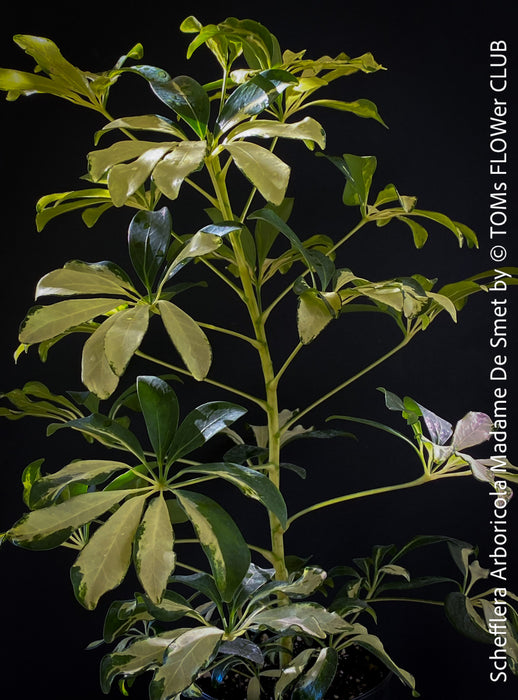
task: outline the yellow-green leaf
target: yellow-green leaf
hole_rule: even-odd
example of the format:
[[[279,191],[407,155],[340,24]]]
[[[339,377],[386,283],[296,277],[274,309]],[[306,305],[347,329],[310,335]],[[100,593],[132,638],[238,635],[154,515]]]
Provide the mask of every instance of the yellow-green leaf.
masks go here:
[[[234,142],[225,145],[236,165],[257,189],[265,199],[277,205],[281,204],[284,199],[290,175],[290,169],[288,165],[267,149],[254,143],[246,142]]]
[[[117,492],[98,492],[81,494],[59,504],[36,510],[24,515],[11,529],[7,535],[14,544],[31,549],[50,549],[64,542],[74,530],[100,516],[128,495],[129,491],[119,491]]]
[[[150,308],[147,304],[138,304],[133,307],[118,313],[114,316],[114,320],[107,329],[104,340],[104,350],[108,363],[115,374],[120,377],[124,372],[131,358],[139,347],[148,328]]]
[[[98,529],[79,555],[71,571],[71,577],[77,599],[88,609],[94,609],[98,601],[103,594],[119,585],[125,576],[131,560],[132,544],[141,517],[146,495],[141,495],[129,499]],[[118,492],[107,492],[112,496]]]
[[[205,141],[185,141],[180,143],[174,144],[170,151],[156,166],[153,172],[153,180],[160,191],[167,197],[172,200],[176,199],[179,193],[180,187],[185,178],[200,167],[203,162],[207,145]]]
[[[174,537],[168,510],[162,493],[152,500],[148,507],[137,532],[135,554],[135,565],[138,577],[146,593],[154,604],[160,602],[166,588],[169,576],[174,569],[176,557],[173,551]]]
[[[183,361],[195,379],[202,380],[208,373],[212,359],[212,353],[210,344],[204,332],[192,318],[180,308],[168,301],[161,300],[156,303],[166,330]]]
[[[43,307],[33,307],[28,313],[22,325],[19,336],[20,342],[27,344],[38,343],[55,337],[80,324],[93,319],[112,310],[121,305],[127,304],[127,299],[92,298],[88,299],[67,300]]]
[[[83,347],[82,358],[82,380],[88,390],[100,398],[105,399],[109,397],[116,389],[119,381],[119,378],[112,369],[104,352],[106,334],[116,320],[117,314],[107,318],[86,341]]]

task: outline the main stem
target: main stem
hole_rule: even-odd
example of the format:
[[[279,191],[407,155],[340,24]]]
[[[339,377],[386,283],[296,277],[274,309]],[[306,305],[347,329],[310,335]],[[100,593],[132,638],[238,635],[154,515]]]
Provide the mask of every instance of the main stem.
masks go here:
[[[247,308],[252,323],[265,386],[266,397],[265,410],[267,415],[268,431],[269,466],[268,476],[276,487],[280,489],[280,432],[277,384],[265,328],[265,317],[251,277],[239,233],[234,231],[229,237],[236,257],[236,261],[243,290],[243,300]],[[270,511],[269,516],[272,561],[278,580],[286,580],[288,575],[285,563],[284,540],[284,530],[278,518]],[[227,220],[235,220],[227,191],[224,172],[222,172],[218,156],[212,156],[207,164],[222,215]]]

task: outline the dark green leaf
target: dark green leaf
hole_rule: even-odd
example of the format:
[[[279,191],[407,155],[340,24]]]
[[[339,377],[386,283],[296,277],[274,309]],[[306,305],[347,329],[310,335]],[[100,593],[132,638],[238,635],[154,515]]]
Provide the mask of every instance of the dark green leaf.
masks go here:
[[[106,445],[112,447],[121,447],[127,451],[133,453],[141,462],[146,462],[144,453],[135,435],[118,423],[101,414],[96,413],[89,416],[74,420],[62,425],[57,426],[50,432],[63,428],[71,428],[79,431],[86,435],[89,435]]]
[[[107,460],[79,460],[69,464],[57,472],[47,475],[37,480],[32,486],[28,505],[31,509],[49,505],[58,498],[63,489],[72,484],[78,483],[94,485],[104,482],[112,474],[123,469],[128,470],[128,464]]]
[[[146,287],[150,291],[157,273],[164,262],[171,238],[172,225],[169,210],[164,207],[158,211],[140,211],[133,218],[129,227],[129,235],[128,239],[130,256],[135,270]]]
[[[171,387],[163,380],[154,376],[138,376],[137,381],[137,389],[139,401],[146,424],[148,434],[159,464],[162,464],[168,451],[175,434],[178,425],[179,409],[177,396]]]
[[[217,585],[223,600],[230,601],[235,591],[240,584],[248,569],[250,562],[250,553],[241,533],[233,520],[216,502],[204,495],[184,490],[176,490],[175,494],[193,524],[202,547],[208,559]]]
[[[152,66],[141,65],[129,69],[145,78],[158,98],[174,111],[179,116],[186,121],[200,138],[205,138],[210,112],[210,104],[208,96],[202,86],[195,80],[188,76],[179,76],[173,79],[166,71]]]
[[[326,647],[321,649],[317,658],[313,665],[300,679],[295,687],[291,696],[292,700],[320,700],[324,697],[332,682],[336,673],[338,662],[338,652],[332,647]]]
[[[216,123],[216,134],[225,132],[247,118],[258,114],[268,108],[286,88],[297,82],[297,78],[285,71],[274,69],[262,71],[235,89],[225,103]]]
[[[205,444],[209,439],[229,426],[246,413],[246,408],[227,402],[209,402],[198,407],[188,414],[178,428],[169,453],[168,462],[171,463]]]
[[[285,528],[287,515],[286,505],[279,490],[274,485],[267,476],[251,468],[237,464],[222,462],[223,463],[206,464],[182,469],[177,476],[181,477],[185,474],[197,473],[202,474],[213,474],[234,484],[247,496],[259,501],[270,511],[274,513],[279,520],[283,528]]]

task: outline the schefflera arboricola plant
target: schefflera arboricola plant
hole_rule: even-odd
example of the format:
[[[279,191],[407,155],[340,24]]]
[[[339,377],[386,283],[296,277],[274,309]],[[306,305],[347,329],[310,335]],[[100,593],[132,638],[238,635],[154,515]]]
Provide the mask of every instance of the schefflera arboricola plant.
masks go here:
[[[341,78],[383,69],[371,55],[307,58],[305,52],[281,51],[276,36],[256,21],[231,19],[207,27],[191,16],[180,27],[194,36],[187,55],[206,46],[219,64],[220,73],[207,84],[142,63],[143,47],[136,45],[104,73],[87,72],[69,63],[50,39],[19,34],[14,41],[37,61],[37,73],[0,69],[0,86],[10,100],[37,93],[50,94],[99,113],[101,119],[88,160],[87,187],[41,197],[35,222],[40,231],[58,215],[79,210],[86,226],[94,226],[108,209],[133,210],[127,236],[131,273],[112,261],[70,261],[46,274],[36,286],[37,303],[59,297],[29,310],[20,328],[18,357],[35,345],[44,361],[54,345],[72,334],[86,335],[81,358],[83,390],[60,396],[35,381],[3,395],[11,404],[0,412],[10,420],[32,415],[50,420],[49,435],[64,427],[80,432],[102,456],[72,461],[56,472],[43,474],[41,458],[23,472],[24,501],[29,511],[3,535],[8,541],[33,550],[63,545],[80,551],[71,571],[75,594],[84,607],[94,608],[102,596],[120,584],[133,560],[142,591],[129,601],[115,601],[108,614],[104,635],[106,643],[119,639],[117,650],[102,662],[102,686],[106,693],[117,676],[122,683],[148,670],[155,670],[150,692],[153,700],[199,695],[198,677],[209,671],[219,681],[238,663],[247,680],[247,698],[261,697],[265,658],[274,659],[275,698],[322,698],[333,681],[341,649],[355,644],[375,654],[411,689],[415,679],[391,660],[379,639],[356,620],[361,611],[371,612],[384,578],[401,577],[411,586],[417,584],[398,559],[415,547],[446,540],[463,574],[463,583],[445,608],[454,625],[486,639],[489,629],[474,607],[491,610],[484,596],[471,596],[471,585],[484,577],[471,546],[450,538],[415,538],[402,549],[380,548],[362,562],[360,574],[344,566],[335,575],[353,576],[345,594],[327,607],[313,600],[328,579],[325,572],[286,555],[285,532],[303,516],[352,499],[421,485],[437,479],[474,475],[492,483],[491,463],[474,460],[464,450],[491,437],[490,417],[474,412],[458,423],[452,437],[451,426],[414,401],[385,391],[387,407],[401,411],[414,431],[416,445],[396,431],[364,418],[332,417],[363,422],[401,436],[416,450],[423,473],[413,481],[336,496],[289,515],[280,472],[286,467],[304,476],[304,468],[282,461],[280,452],[296,438],[334,438],[344,431],[304,427],[299,420],[402,349],[444,312],[455,322],[468,297],[484,288],[490,272],[443,286],[420,274],[373,280],[338,264],[346,242],[371,222],[381,228],[397,220],[405,224],[417,249],[426,245],[428,221],[452,233],[458,245],[478,246],[473,230],[441,213],[418,208],[416,199],[389,183],[373,195],[376,157],[351,154],[327,155],[325,129],[308,111],[332,109],[384,123],[375,104],[366,99],[345,100],[319,96]],[[295,360],[318,337],[325,351],[325,328],[348,314],[374,311],[391,317],[401,332],[399,342],[351,377],[335,372],[335,383],[296,412],[280,406],[279,391]],[[359,220],[345,234],[301,237],[288,223],[294,203],[288,192],[291,166],[274,151],[287,138],[323,158],[314,164],[343,181],[343,205],[359,210]],[[246,542],[234,517],[206,492],[214,479],[228,482],[265,507],[269,547]],[[182,294],[193,286],[186,276],[194,261],[206,268],[206,285],[214,275],[229,292],[217,318],[195,318],[182,307]],[[214,374],[211,360],[220,336],[253,349],[257,356],[263,391],[250,393],[252,367],[242,365],[230,384]],[[134,95],[140,81],[152,89],[161,113],[114,117],[108,107],[110,91],[130,83]],[[177,396],[171,385],[181,377],[218,387],[225,399],[202,404],[182,417]],[[170,201],[178,208],[192,191],[206,199],[206,225],[182,232],[174,230]],[[271,350],[271,318],[282,309],[293,318],[293,340],[285,323],[289,352],[279,359]],[[194,568],[178,545],[200,544],[211,572],[180,576],[177,568]],[[147,337],[161,324],[172,344],[158,357],[143,350]],[[203,446],[216,435],[229,441],[220,460],[204,462]],[[250,407],[264,413],[264,424],[252,425],[253,440],[248,440],[238,422]],[[130,375],[134,355],[165,375]],[[249,320],[241,329],[228,322],[234,303],[245,308]],[[516,480],[515,468],[507,462],[498,479]],[[198,604],[178,593],[178,585],[194,589]],[[292,641],[301,636],[306,647],[294,658]],[[145,440],[132,426],[140,418],[146,427]],[[190,538],[177,537],[177,529],[190,526]],[[263,569],[251,561],[251,552],[269,566]],[[518,654],[513,646],[508,656],[515,667]],[[421,419],[431,435],[423,437]],[[124,460],[109,458],[124,451]]]

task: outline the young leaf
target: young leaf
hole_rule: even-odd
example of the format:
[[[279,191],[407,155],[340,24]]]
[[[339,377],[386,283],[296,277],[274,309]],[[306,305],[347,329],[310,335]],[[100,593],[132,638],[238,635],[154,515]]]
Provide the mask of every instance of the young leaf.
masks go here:
[[[456,424],[452,441],[452,446],[454,450],[462,450],[468,448],[486,441],[491,437],[492,427],[492,420],[488,415],[483,413],[471,411]]]
[[[197,323],[179,307],[166,300],[158,300],[157,305],[165,328],[172,342],[188,369],[196,380],[201,381],[208,373],[212,360],[212,352],[210,344],[205,334]]]
[[[138,275],[146,287],[150,291],[157,273],[164,262],[171,239],[171,233],[172,227],[170,214],[168,208],[164,207],[158,211],[140,211],[133,218],[129,226],[128,237],[129,251],[132,263]]]
[[[175,494],[194,527],[203,549],[208,559],[218,588],[224,601],[230,601],[233,595],[246,573],[250,562],[250,553],[241,533],[233,520],[216,502],[204,495],[184,490],[175,490]]]
[[[177,429],[179,412],[178,400],[174,391],[167,383],[158,377],[150,376],[138,376],[137,381],[137,393],[151,443],[159,464],[162,464],[168,451]]]
[[[168,510],[162,493],[151,501],[138,528],[135,543],[135,566],[137,574],[145,592],[153,603],[159,603],[165,591],[169,577],[175,565],[176,556],[173,551],[174,537]]]
[[[71,570],[71,578],[76,597],[83,606],[91,610],[95,608],[101,596],[121,583],[127,571],[131,560],[132,544],[141,516],[142,511],[147,495],[141,495],[129,499],[97,530],[87,544],[81,551]]]

